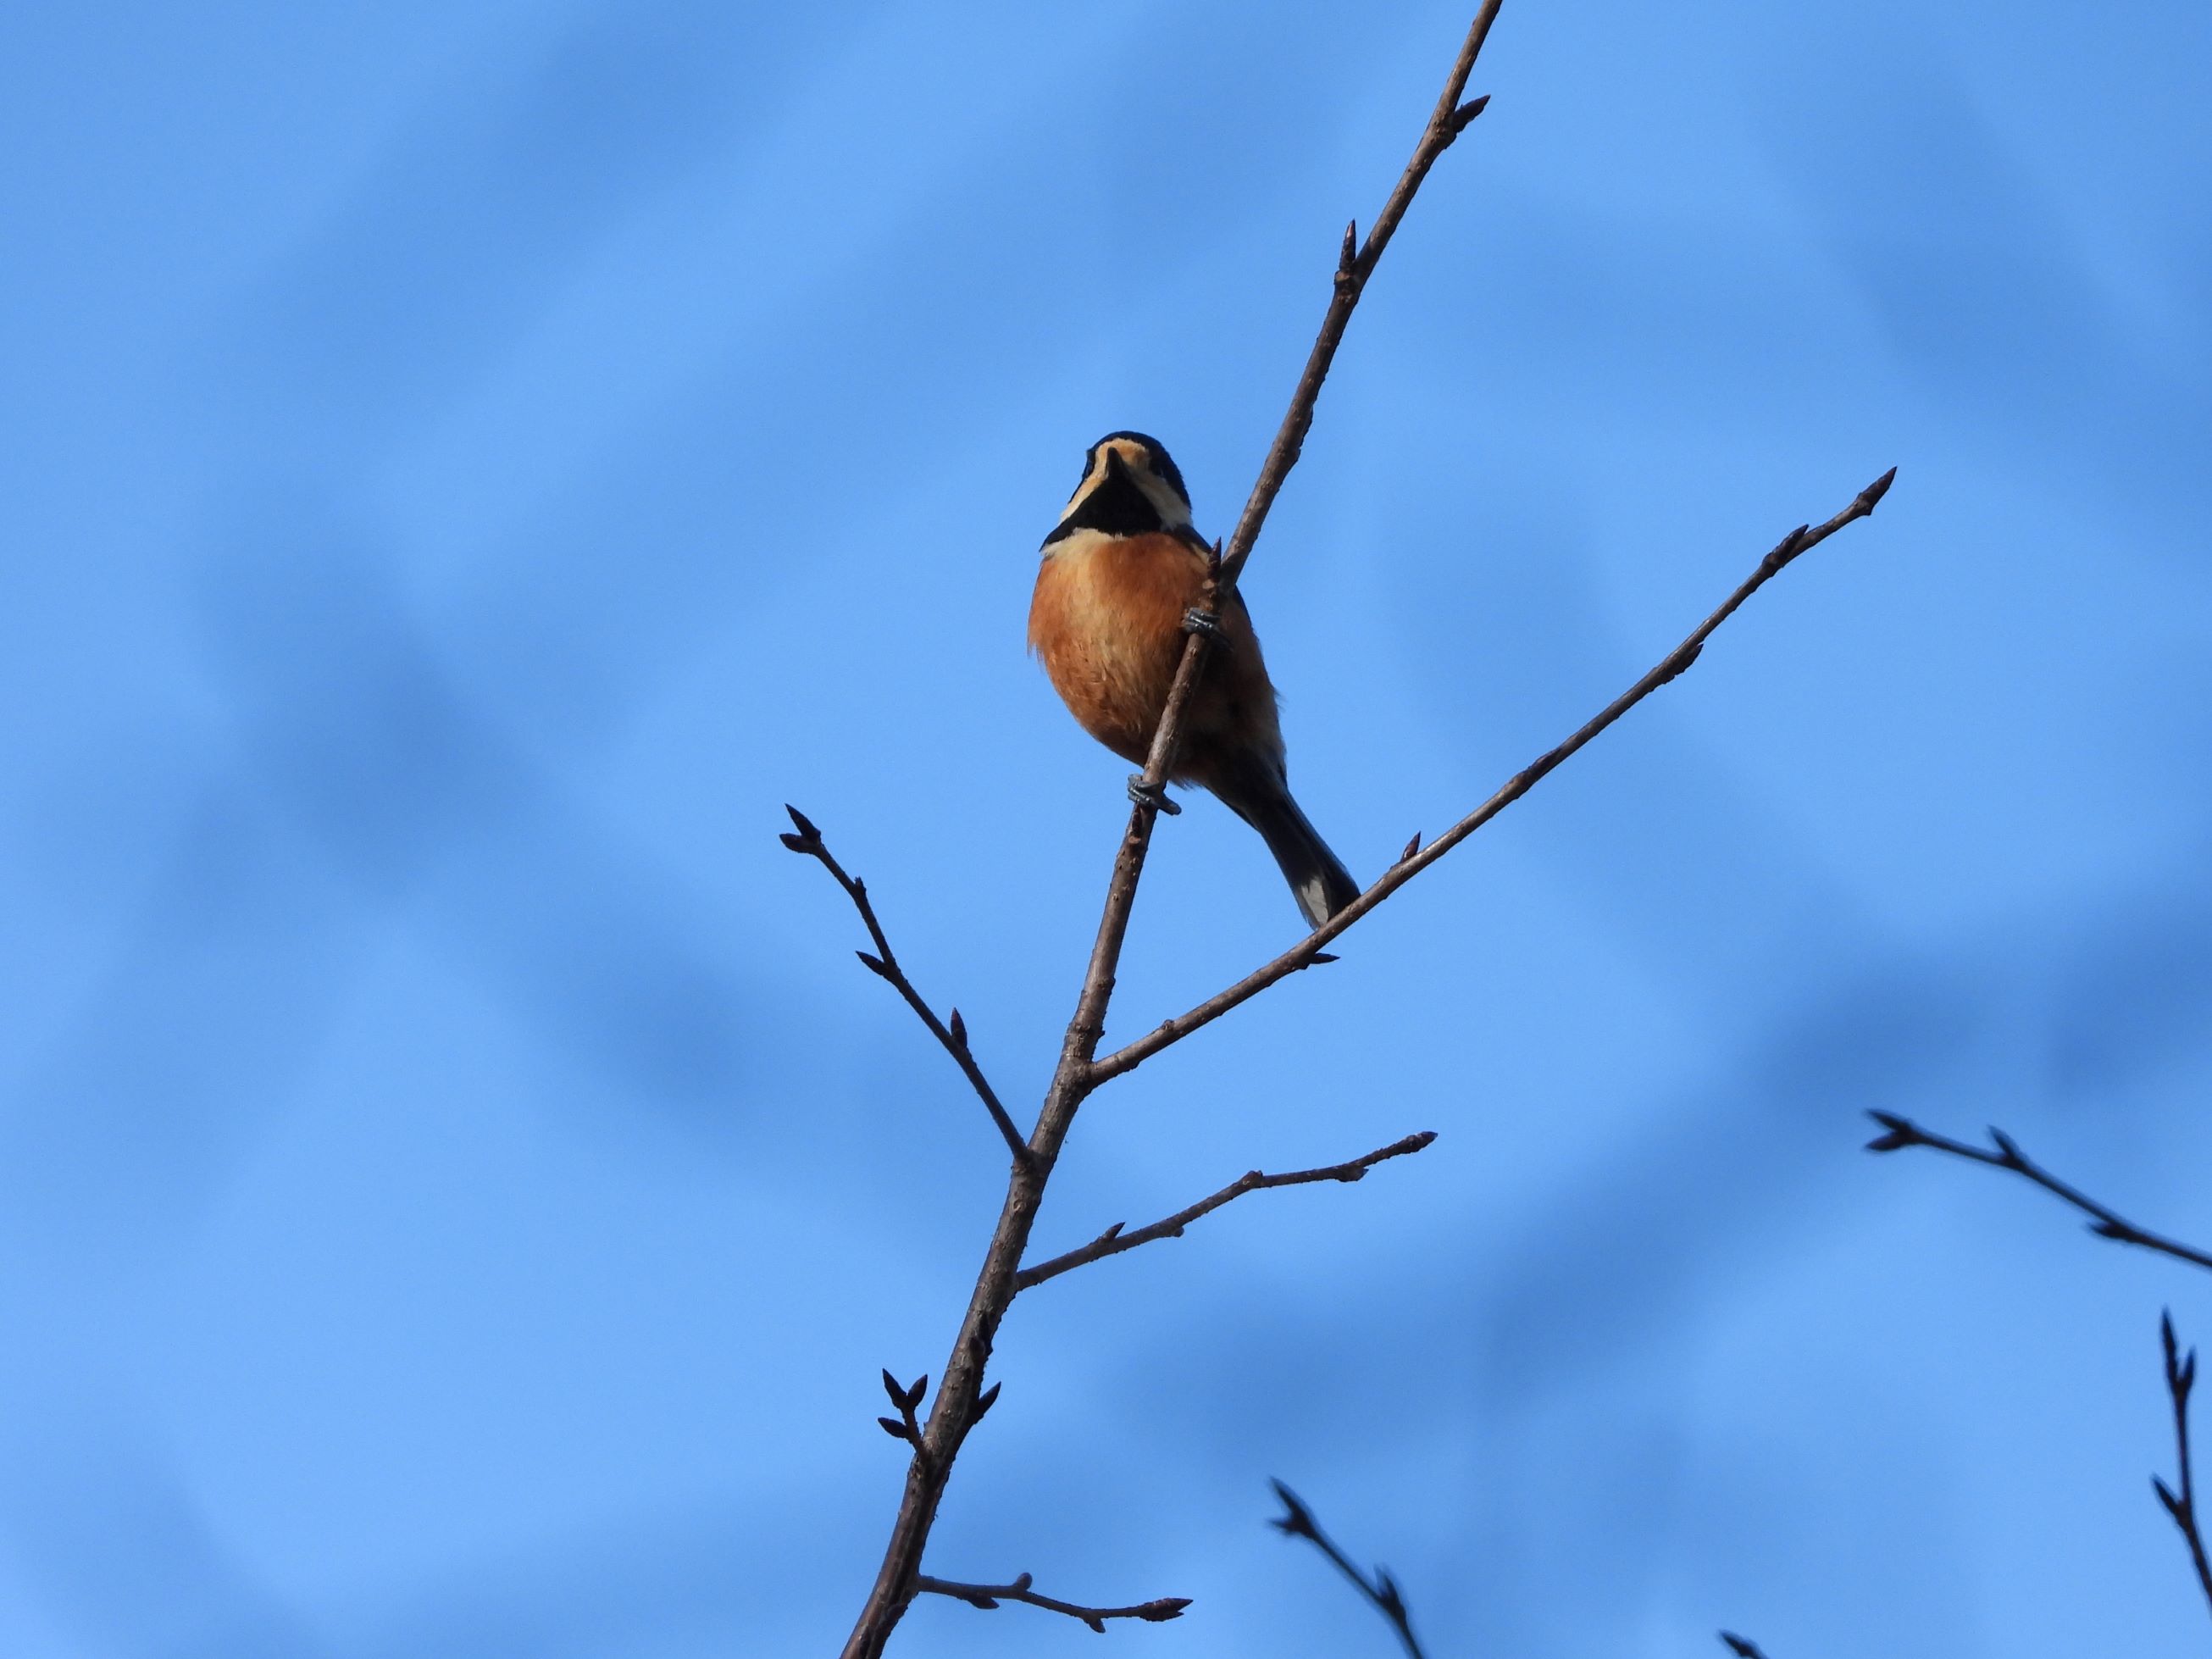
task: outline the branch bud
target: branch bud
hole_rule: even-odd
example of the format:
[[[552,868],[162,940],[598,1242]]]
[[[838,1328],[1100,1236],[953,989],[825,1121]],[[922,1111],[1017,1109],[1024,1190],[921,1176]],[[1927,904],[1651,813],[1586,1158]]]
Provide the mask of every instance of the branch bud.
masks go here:
[[[1893,1114],[1873,1109],[1867,1115],[1882,1126],[1886,1133],[1866,1144],[1865,1149],[1877,1152],[1888,1152],[1922,1143],[1923,1138],[1917,1129],[1910,1121]]]
[[[2184,1517],[2185,1511],[2180,1501],[2160,1477],[2154,1475],[2152,1480],[2155,1493],[2160,1503],[2177,1524],[2186,1526]]]
[[[1318,1539],[1318,1531],[1310,1512],[1292,1491],[1279,1480],[1271,1480],[1271,1484],[1279,1501],[1284,1504],[1286,1512],[1284,1516],[1273,1518],[1269,1523],[1285,1535]]]

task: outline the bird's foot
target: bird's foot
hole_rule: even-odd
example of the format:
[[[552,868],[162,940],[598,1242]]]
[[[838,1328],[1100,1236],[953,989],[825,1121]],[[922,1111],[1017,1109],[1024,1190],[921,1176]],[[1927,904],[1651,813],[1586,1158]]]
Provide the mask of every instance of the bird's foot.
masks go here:
[[[1130,774],[1127,787],[1128,796],[1133,803],[1141,805],[1149,805],[1157,811],[1169,815],[1179,815],[1182,809],[1179,805],[1168,798],[1164,785],[1156,786],[1146,785],[1143,774]]]
[[[1194,605],[1187,609],[1182,618],[1182,628],[1184,632],[1199,635],[1218,644],[1224,637],[1218,617],[1212,611]]]

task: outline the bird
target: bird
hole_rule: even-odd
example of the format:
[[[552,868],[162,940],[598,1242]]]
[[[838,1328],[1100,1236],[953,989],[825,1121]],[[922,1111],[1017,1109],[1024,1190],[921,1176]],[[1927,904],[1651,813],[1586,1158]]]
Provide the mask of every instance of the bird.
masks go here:
[[[1043,544],[1028,622],[1028,642],[1058,694],[1085,731],[1119,757],[1144,766],[1189,632],[1202,632],[1213,641],[1188,707],[1170,781],[1204,787],[1260,833],[1277,862],[1309,927],[1318,927],[1358,897],[1362,890],[1305,817],[1289,790],[1276,694],[1242,595],[1234,591],[1218,618],[1202,609],[1210,548],[1193,526],[1191,503],[1181,471],[1158,441],[1135,431],[1110,432],[1087,450],[1079,483]],[[1141,774],[1131,779],[1131,795],[1173,812],[1180,809],[1145,792]]]

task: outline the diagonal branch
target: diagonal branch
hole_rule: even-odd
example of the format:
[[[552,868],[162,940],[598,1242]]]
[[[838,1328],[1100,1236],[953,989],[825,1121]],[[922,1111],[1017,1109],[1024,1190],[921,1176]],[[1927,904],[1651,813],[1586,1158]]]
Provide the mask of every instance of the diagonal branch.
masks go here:
[[[2179,1470],[2179,1495],[2155,1475],[2152,1482],[2160,1501],[2183,1534],[2209,1606],[2212,1604],[2212,1564],[2208,1564],[2206,1547],[2197,1523],[2194,1499],[2188,1425],[2188,1401],[2196,1375],[2196,1352],[2192,1347],[2185,1358],[2179,1354],[2169,1311],[2161,1313],[2161,1333],[2165,1378],[2172,1404]]]
[[[1731,1632],[1723,1631],[1719,1633],[1720,1640],[1740,1659],[1766,1659],[1756,1643]]]
[[[1434,1141],[1436,1132],[1419,1132],[1345,1164],[1270,1176],[1254,1170],[1214,1194],[1162,1220],[1133,1231],[1124,1231],[1123,1224],[1115,1223],[1090,1243],[1023,1270],[1016,1276],[1016,1291],[1024,1291],[1079,1267],[1159,1239],[1181,1237],[1188,1224],[1248,1193],[1258,1190],[1327,1181],[1350,1182],[1361,1180],[1370,1167],[1388,1159],[1419,1152]]]
[[[1206,647],[1204,634],[1190,635],[1148,754],[1142,782],[1117,852],[1100,923],[1054,1076],[1024,1158],[1016,1159],[1002,1209],[924,1430],[927,1457],[915,1452],[880,1568],[843,1652],[842,1659],[878,1659],[921,1581],[922,1554],[955,1458],[975,1421],[983,1373],[999,1328],[1018,1289],[1017,1277],[1051,1171],[1084,1100],[1097,1084],[1094,1064],[1139,878]],[[1295,461],[1328,366],[1367,278],[1430,167],[1480,107],[1458,102],[1501,0],[1484,0],[1461,49],[1439,102],[1362,252],[1340,261],[1320,335],[1224,558],[1216,562],[1201,603],[1217,611],[1255,541],[1274,495]]]
[[[1090,1066],[1088,1079],[1093,1085],[1120,1075],[1315,960],[1325,945],[1508,807],[1644,698],[1693,665],[1708,638],[1755,592],[1795,559],[1850,524],[1870,514],[1895,477],[1894,467],[1864,489],[1851,503],[1823,525],[1795,529],[1768,553],[1749,577],[1675,649],[1567,739],[1520,771],[1483,805],[1425,847],[1409,853],[1353,902],[1307,938],[1247,977]]]
[[[1433,164],[1487,105],[1487,96],[1461,103],[1474,65],[1500,8],[1501,0],[1486,0],[1463,41],[1451,72],[1411,158],[1362,244],[1354,251],[1355,225],[1346,226],[1330,303],[1284,418],[1222,558],[1224,589],[1235,586],[1276,496],[1299,458],[1321,388],[1365,285]]]
[[[2007,1133],[1992,1127],[1989,1132],[1996,1151],[1990,1152],[1923,1129],[1908,1119],[1884,1111],[1868,1113],[1886,1132],[1866,1145],[1869,1151],[1885,1153],[1920,1146],[1966,1160],[2010,1171],[2050,1192],[2091,1218],[2090,1231],[2102,1237],[2155,1251],[2195,1266],[2212,1270],[2212,1254],[2142,1229],[2027,1158]]]
[[[1411,1627],[1410,1616],[1397,1583],[1386,1568],[1376,1567],[1372,1583],[1319,1527],[1310,1508],[1280,1480],[1270,1481],[1287,1512],[1269,1523],[1285,1535],[1309,1539],[1390,1623],[1411,1659],[1425,1659]]]
[[[1368,281],[1433,164],[1488,104],[1487,95],[1462,104],[1460,100],[1503,0],[1483,0],[1416,148],[1364,241],[1355,248],[1356,222],[1345,230],[1328,307],[1287,409],[1225,550],[1218,551],[1200,599],[1201,608],[1218,615],[1231,594],[1276,497],[1301,455],[1321,390]],[[1147,757],[1130,830],[1139,869],[1153,819],[1179,746],[1183,714],[1197,684],[1209,644],[1204,634],[1194,632],[1188,639]]]
[[[1162,1622],[1177,1618],[1190,1604],[1190,1597],[1166,1597],[1133,1606],[1110,1608],[1089,1607],[1040,1595],[1031,1591],[1032,1576],[1024,1572],[1010,1584],[1000,1586],[971,1584],[940,1579],[925,1575],[916,1578],[916,1590],[951,1596],[984,1610],[995,1609],[1002,1601],[1015,1601],[1079,1620],[1095,1632],[1103,1633],[1107,1620],[1133,1619],[1149,1622]]]
[[[851,898],[877,948],[877,954],[855,952],[862,964],[893,987],[958,1066],[982,1102],[1018,1164],[1026,1164],[1030,1152],[969,1049],[963,1020],[957,1008],[951,1010],[950,1028],[939,1019],[902,969],[871,903],[863,880],[848,874],[827,848],[817,827],[796,808],[786,805],[797,831],[779,837],[788,850],[817,860]]]

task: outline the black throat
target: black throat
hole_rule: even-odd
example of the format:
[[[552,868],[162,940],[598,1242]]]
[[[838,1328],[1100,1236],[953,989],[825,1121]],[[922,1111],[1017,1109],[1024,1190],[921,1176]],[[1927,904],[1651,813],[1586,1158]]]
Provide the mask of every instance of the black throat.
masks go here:
[[[1111,536],[1132,536],[1164,531],[1165,526],[1158,508],[1116,459],[1108,465],[1106,474],[1045,538],[1046,546],[1085,529]]]

